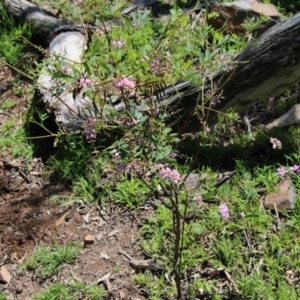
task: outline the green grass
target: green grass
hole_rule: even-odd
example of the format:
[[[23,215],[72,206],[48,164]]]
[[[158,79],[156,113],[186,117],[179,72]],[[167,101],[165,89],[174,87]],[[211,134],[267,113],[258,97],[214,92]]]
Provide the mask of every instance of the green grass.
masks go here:
[[[92,300],[96,300],[103,299],[107,294],[103,287],[96,284],[89,285],[82,283],[78,282],[68,283],[69,284],[57,283],[51,285],[42,293],[35,295],[31,300],[58,300],[62,299],[67,300],[74,300],[86,298]]]
[[[46,278],[58,272],[62,267],[65,263],[69,264],[73,262],[81,248],[80,244],[71,243],[73,244],[68,244],[61,246],[54,244],[50,246],[39,246],[35,251],[31,257],[23,264],[23,268],[29,269],[34,271],[37,277],[42,278]]]
[[[29,48],[28,44],[23,40],[22,40],[21,36],[25,37],[29,40],[34,32],[32,26],[28,24],[22,24],[16,21],[5,9],[2,2],[0,5],[0,23],[1,29],[0,37],[2,46],[0,50],[0,58],[10,64],[16,66]]]
[[[6,300],[8,295],[2,292],[0,292],[0,300]]]

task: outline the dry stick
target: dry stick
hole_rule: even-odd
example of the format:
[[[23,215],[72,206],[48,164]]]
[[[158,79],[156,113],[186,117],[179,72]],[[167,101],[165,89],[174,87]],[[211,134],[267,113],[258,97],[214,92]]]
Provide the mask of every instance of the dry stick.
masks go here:
[[[250,251],[252,251],[252,247],[247,233],[246,230],[243,230],[244,235],[247,243],[247,245]]]
[[[281,222],[277,208],[277,204],[276,203],[272,204],[274,205],[274,208],[277,220],[277,227],[280,232],[282,226]]]
[[[241,294],[236,284],[230,275],[229,272],[228,273],[225,269],[224,272],[226,276],[232,284],[235,290],[238,294]]]

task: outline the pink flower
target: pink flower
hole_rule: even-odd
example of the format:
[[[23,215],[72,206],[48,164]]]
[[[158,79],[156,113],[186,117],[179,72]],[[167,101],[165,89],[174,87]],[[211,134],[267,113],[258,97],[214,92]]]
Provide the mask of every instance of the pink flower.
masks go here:
[[[282,142],[276,138],[270,138],[270,143],[272,143],[273,147],[273,149],[281,149],[282,147]]]
[[[126,45],[126,41],[117,40],[113,40],[115,41],[112,41],[112,46],[119,48],[124,47],[122,46]]]
[[[116,151],[113,153],[113,157],[112,158],[114,162],[118,162],[120,159],[120,152]]]
[[[117,79],[114,83],[113,85],[115,88],[124,89],[122,88],[130,89],[134,89],[135,87],[135,83],[131,80],[126,77],[127,76],[122,75],[121,78]]]
[[[228,206],[224,203],[222,203],[221,205],[220,203],[219,210],[222,217],[223,218],[226,220],[228,220],[230,217]]]
[[[72,74],[73,71],[71,67],[67,66],[63,66],[62,69],[62,71],[68,74]]]
[[[157,167],[161,170],[159,170],[159,174],[162,179],[168,179],[172,181],[174,183],[178,183],[180,181],[181,177],[180,173],[177,170],[173,169],[173,170],[168,167],[163,167],[165,166],[161,164],[157,164],[156,167]]]
[[[79,86],[83,88],[86,88],[93,85],[93,81],[91,79],[85,78],[81,78],[79,81]]]
[[[300,165],[295,165],[289,168],[290,170],[291,171],[295,173],[296,174],[300,174]]]
[[[198,194],[194,196],[193,199],[193,200],[199,204],[200,203],[203,201],[203,196]]]
[[[160,62],[159,58],[157,56],[151,63],[151,65],[150,63],[151,68],[155,68],[159,66]]]
[[[170,153],[170,155],[171,158],[176,158],[177,156],[178,155],[174,152]]]
[[[159,113],[159,109],[157,108],[156,108],[152,110],[152,115],[153,117],[157,117]]]

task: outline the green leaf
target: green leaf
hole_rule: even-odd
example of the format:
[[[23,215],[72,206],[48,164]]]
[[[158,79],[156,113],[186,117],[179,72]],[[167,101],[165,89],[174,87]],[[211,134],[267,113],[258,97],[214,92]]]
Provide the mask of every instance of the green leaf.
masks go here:
[[[199,225],[200,226],[196,226],[192,228],[192,232],[198,235],[200,235],[206,232],[207,230],[205,226]]]
[[[65,73],[59,72],[57,73],[56,73],[52,75],[52,79],[61,79],[66,78],[71,79],[74,77],[70,75]]]

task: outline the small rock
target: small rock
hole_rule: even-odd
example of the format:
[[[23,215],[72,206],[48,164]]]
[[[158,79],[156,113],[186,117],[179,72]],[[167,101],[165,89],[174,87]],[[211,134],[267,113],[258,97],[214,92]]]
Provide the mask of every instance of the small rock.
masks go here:
[[[187,188],[191,189],[195,189],[199,187],[200,186],[200,182],[208,178],[208,174],[207,173],[197,174],[192,173],[190,174],[189,174],[185,181]]]
[[[103,237],[103,234],[102,233],[98,233],[96,236],[96,240],[100,241]]]
[[[278,211],[289,210],[287,209],[292,209],[294,208],[295,200],[297,196],[294,187],[292,186],[292,182],[290,178],[286,178],[277,185],[276,188],[277,192],[270,193],[264,197],[263,201],[264,205],[265,208],[274,209],[274,204],[276,204],[276,207]]]
[[[105,259],[103,260],[108,260],[109,258],[109,257],[107,253],[100,253],[101,258]]]
[[[10,281],[12,277],[5,266],[1,266],[0,269],[0,282],[5,284],[10,282]]]
[[[125,292],[121,290],[119,292],[119,296],[120,300],[123,300],[127,299],[127,296]]]
[[[87,214],[83,216],[83,221],[84,219],[85,223],[89,223],[89,219],[90,213],[88,212]]]
[[[275,6],[271,4],[260,3],[255,0],[242,0],[238,1],[223,3],[214,3],[210,8],[210,12],[216,12],[217,16],[209,19],[207,23],[217,29],[222,28],[226,25],[226,32],[232,32],[238,34],[245,34],[245,29],[244,25],[247,18],[256,17],[261,15],[268,17],[272,17],[272,20],[264,22],[260,24],[260,28],[257,34],[259,35],[261,34],[271,27],[276,24],[275,20],[279,19],[280,15]]]
[[[92,235],[87,235],[86,237],[85,235],[84,242],[84,246],[86,246],[94,244],[96,240],[94,236]]]

